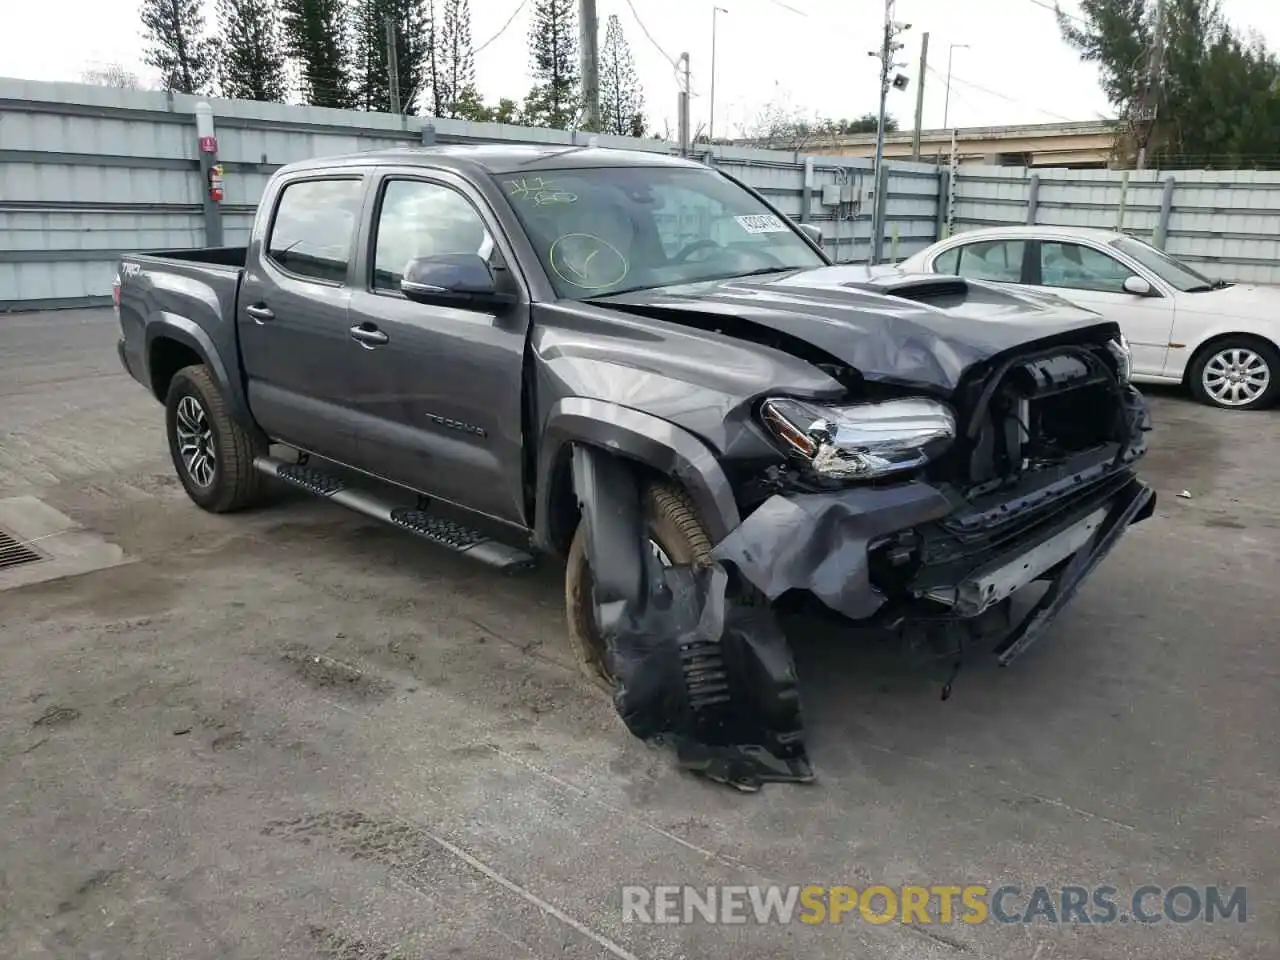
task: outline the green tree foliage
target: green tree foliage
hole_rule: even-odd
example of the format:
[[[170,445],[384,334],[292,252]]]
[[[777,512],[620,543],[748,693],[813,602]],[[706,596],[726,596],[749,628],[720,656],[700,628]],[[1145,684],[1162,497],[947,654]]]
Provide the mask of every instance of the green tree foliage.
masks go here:
[[[388,18],[395,26],[397,70],[402,113],[413,114],[418,95],[424,93],[429,85],[428,70],[435,62],[435,33],[430,4],[425,0],[358,0],[354,13],[354,90],[357,107],[370,111],[389,112],[391,108],[391,86],[389,80],[387,30]]]
[[[475,120],[484,119],[486,111],[475,85],[474,55],[471,36],[469,0],[444,0],[438,44],[438,84],[442,88],[440,98],[441,116]]]
[[[280,0],[284,52],[298,64],[305,102],[319,107],[346,108],[354,105],[348,62],[345,23],[345,6],[343,0]]]
[[[1081,0],[1078,21],[1059,12],[1058,19],[1063,36],[1084,60],[1098,65],[1102,90],[1124,118],[1140,121],[1136,108],[1147,102],[1156,104],[1156,115],[1148,146],[1153,166],[1280,168],[1280,62],[1260,40],[1242,37],[1223,17],[1217,0],[1167,0],[1163,30],[1163,54],[1153,87],[1148,91],[1148,66],[1155,25],[1154,12],[1141,0]],[[1145,128],[1135,123],[1117,146],[1127,161],[1136,148],[1133,131]]]
[[[163,88],[171,91],[192,94],[207,92],[213,77],[216,50],[205,35],[205,24],[201,0],[143,0],[140,11],[145,47],[142,61],[159,71]]]
[[[535,0],[530,36],[531,70],[536,84],[525,99],[524,123],[558,129],[569,129],[579,114],[579,83],[576,5],[575,0]]]
[[[601,132],[616,135],[643,137],[646,126],[643,92],[638,80],[633,58],[617,15],[610,15],[607,21],[605,38],[599,59]]]
[[[279,22],[272,0],[217,0],[219,36],[217,69],[220,95],[228,98],[273,102],[282,102],[287,91]]]

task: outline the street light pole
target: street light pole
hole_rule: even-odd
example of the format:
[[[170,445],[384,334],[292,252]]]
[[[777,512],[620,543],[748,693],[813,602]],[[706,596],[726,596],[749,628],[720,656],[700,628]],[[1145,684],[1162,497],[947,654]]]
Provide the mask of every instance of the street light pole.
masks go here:
[[[721,12],[728,13],[725,8],[713,5],[712,24],[710,81],[708,136],[709,141],[714,142],[716,67],[717,14]]]
[[[952,43],[949,47],[945,97],[944,102],[944,108],[943,129],[948,128],[949,106],[949,102],[951,86],[952,70],[952,61],[954,50],[958,48],[963,49],[968,49],[970,45]]]

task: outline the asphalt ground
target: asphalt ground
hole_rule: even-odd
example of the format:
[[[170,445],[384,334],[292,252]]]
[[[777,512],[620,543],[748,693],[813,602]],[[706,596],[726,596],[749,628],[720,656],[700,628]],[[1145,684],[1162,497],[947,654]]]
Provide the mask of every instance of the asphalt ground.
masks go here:
[[[30,496],[124,552],[121,565],[0,592],[0,956],[8,958],[580,958],[997,958],[1079,960],[1274,957],[1280,937],[1277,598],[1279,415],[1210,411],[1170,391],[1150,391],[1156,430],[1143,472],[1160,492],[1156,516],[1132,530],[1042,641],[1008,670],[971,662],[944,703],[934,675],[845,631],[792,626],[817,783],[743,795],[677,771],[668,755],[630,738],[605,699],[575,675],[563,629],[558,568],[510,579],[327,504],[282,492],[266,509],[216,518],[189,504],[169,466],[159,405],[118,368],[109,310],[0,316],[0,503]],[[1115,887],[1115,922],[949,923],[872,923],[855,909],[838,924],[624,924],[621,886],[652,885],[1015,885],[1003,913],[1023,913],[1035,887]],[[1245,912],[1213,923],[1127,920],[1131,893],[1144,886],[1245,889]]]

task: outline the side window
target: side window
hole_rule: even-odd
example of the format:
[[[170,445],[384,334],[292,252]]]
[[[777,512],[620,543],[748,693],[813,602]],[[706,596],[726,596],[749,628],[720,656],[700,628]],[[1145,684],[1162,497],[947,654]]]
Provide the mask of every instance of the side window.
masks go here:
[[[955,247],[944,252],[933,260],[932,268],[933,272],[941,274],[956,275],[959,261],[961,248]]]
[[[451,188],[437,184],[410,180],[391,180],[385,185],[376,228],[373,287],[379,290],[397,290],[407,264],[412,260],[435,255],[469,253],[488,258],[495,255],[494,244],[479,213],[465,197]]]
[[[356,179],[330,179],[296,182],[286,186],[279,200],[267,242],[267,256],[279,266],[293,274],[318,280],[341,283],[345,281],[351,256],[353,237],[363,194],[363,181]]]
[[[972,243],[959,248],[960,252],[958,275],[965,278],[1001,282],[1020,283],[1022,279],[1022,269],[1026,242],[1019,240],[998,240]]]
[[[1044,241],[1040,243],[1041,275],[1041,285],[1048,287],[1119,293],[1123,291],[1123,283],[1133,272],[1112,257],[1095,249],[1077,244]]]

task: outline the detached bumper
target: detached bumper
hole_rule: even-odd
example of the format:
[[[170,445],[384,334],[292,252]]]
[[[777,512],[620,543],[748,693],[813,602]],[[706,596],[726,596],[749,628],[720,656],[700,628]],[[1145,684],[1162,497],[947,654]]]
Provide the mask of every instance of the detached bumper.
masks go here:
[[[880,489],[851,489],[831,493],[771,497],[716,547],[715,558],[729,564],[772,600],[791,590],[807,591],[851,620],[883,624],[970,622],[1033,580],[1050,580],[1050,589],[1026,618],[1002,641],[995,654],[1005,666],[1039,637],[1093,569],[1110,552],[1129,525],[1152,515],[1155,492],[1127,471],[1104,479],[1087,488],[1035,505],[1026,519],[998,521],[986,533],[966,527],[967,517],[957,521],[956,505],[939,490],[922,482]],[[896,537],[913,544],[915,571],[891,597],[876,582],[871,553]]]

